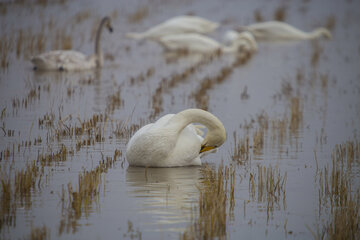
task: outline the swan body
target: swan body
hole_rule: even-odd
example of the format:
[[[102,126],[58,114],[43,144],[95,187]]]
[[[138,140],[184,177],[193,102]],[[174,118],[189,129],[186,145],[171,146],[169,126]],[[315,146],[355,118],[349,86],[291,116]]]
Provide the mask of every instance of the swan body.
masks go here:
[[[190,53],[199,53],[203,54],[208,53],[213,53],[217,51],[225,52],[226,53],[237,52],[240,46],[244,42],[235,41],[229,46],[225,46],[221,44],[215,40],[203,35],[195,33],[190,33],[188,34],[184,34],[170,35],[162,37],[157,41],[168,51],[184,51]]]
[[[198,109],[188,109],[176,114],[167,114],[155,122],[144,126],[133,135],[127,144],[126,155],[127,160],[130,166],[159,167],[172,167],[196,165],[201,165],[200,157],[222,145],[226,139],[226,132],[224,126],[217,117],[206,111]],[[192,123],[199,123],[207,127],[208,131],[207,135],[203,139],[200,128]]]
[[[226,32],[224,37],[225,43],[230,44],[234,43],[235,41],[242,42],[240,43],[244,46],[245,50],[252,53],[257,52],[258,46],[253,34],[248,31],[244,31],[240,33],[236,31],[232,30],[230,30]]]
[[[219,24],[200,17],[194,16],[179,16],[170,19],[160,24],[153,27],[142,33],[127,33],[126,36],[130,38],[139,39],[145,39],[156,40],[162,37],[169,35],[188,33],[198,33],[203,34],[213,32],[219,25]]]
[[[57,50],[46,52],[32,58],[31,60],[34,65],[34,69],[39,70],[63,70],[67,71],[86,70],[92,69],[103,65],[103,56],[100,47],[100,38],[102,31],[103,27],[107,27],[110,32],[112,32],[112,28],[109,16],[102,19],[97,32],[95,43],[95,55],[87,56],[80,52],[72,50]]]
[[[327,38],[331,38],[331,32],[325,28],[318,28],[310,32],[305,32],[294,27],[286,23],[277,21],[269,21],[267,22],[257,23],[249,25],[244,27],[240,27],[241,30],[245,30],[251,32],[254,36],[256,40],[273,41],[299,40],[303,40],[314,39],[323,37]]]

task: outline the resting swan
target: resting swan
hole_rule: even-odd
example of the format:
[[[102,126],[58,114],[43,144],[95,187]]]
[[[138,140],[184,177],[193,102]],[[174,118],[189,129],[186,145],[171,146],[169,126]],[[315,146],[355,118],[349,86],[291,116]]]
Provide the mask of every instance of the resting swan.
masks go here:
[[[126,36],[130,38],[139,39],[145,39],[156,40],[164,36],[169,35],[179,34],[186,33],[201,33],[201,34],[213,32],[219,25],[219,24],[200,17],[194,16],[179,16],[170,19],[160,24],[153,27],[142,33],[127,33]]]
[[[256,40],[274,41],[295,40],[303,40],[314,39],[323,37],[327,38],[331,38],[331,33],[325,28],[318,28],[308,33],[298,29],[286,23],[277,21],[269,21],[267,22],[257,23],[249,25],[244,27],[240,27],[239,30],[245,30],[251,32],[254,36]]]
[[[104,17],[101,22],[98,28],[95,41],[95,54],[91,56],[87,56],[79,52],[71,50],[57,50],[44,53],[34,57],[31,60],[34,65],[34,70],[58,70],[63,71],[86,70],[95,68],[103,66],[103,57],[102,52],[100,48],[100,39],[103,27],[107,27],[110,33],[113,31],[109,17]]]
[[[127,144],[126,155],[127,160],[130,166],[157,167],[174,167],[196,165],[201,165],[200,157],[205,153],[221,146],[226,141],[226,132],[224,127],[220,120],[212,114],[206,111],[198,109],[188,109],[175,114],[168,114],[162,117],[154,123],[149,124],[144,126],[133,135]],[[199,123],[204,125],[208,130],[208,132],[204,139],[203,139],[197,126],[191,123]]]
[[[247,43],[243,41],[234,41],[230,46],[226,46],[221,44],[215,40],[203,35],[195,33],[191,33],[187,34],[181,34],[164,36],[157,41],[163,46],[165,50],[170,51],[184,51],[190,53],[199,53],[203,54],[208,53],[213,53],[219,51],[226,53],[234,53],[240,50],[241,46]]]

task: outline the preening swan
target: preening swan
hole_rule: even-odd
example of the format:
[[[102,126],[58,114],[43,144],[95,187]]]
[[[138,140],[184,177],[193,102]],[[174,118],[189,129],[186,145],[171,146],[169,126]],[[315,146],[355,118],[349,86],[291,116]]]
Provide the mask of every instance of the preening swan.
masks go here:
[[[215,40],[203,35],[195,33],[191,33],[187,34],[170,35],[162,37],[157,41],[168,51],[184,51],[190,53],[211,53],[219,51],[226,53],[234,53],[240,50],[242,45],[246,45],[246,42],[242,41],[234,41],[230,46],[226,46],[221,44]]]
[[[252,53],[256,52],[258,48],[258,47],[257,43],[254,37],[250,32],[246,31],[244,31],[240,33],[236,31],[232,30],[230,30],[226,32],[224,37],[225,43],[230,44],[234,43],[236,41],[242,41],[243,43],[242,45],[244,46],[246,50]]]
[[[188,109],[176,114],[167,114],[155,122],[144,126],[135,133],[128,142],[126,152],[126,157],[129,165],[133,166],[156,167],[173,167],[180,166],[201,165],[200,157],[205,153],[221,146],[226,141],[226,132],[224,127],[220,120],[212,114],[206,111],[198,109]],[[199,123],[205,126],[208,130],[204,139],[199,128],[192,123]]]
[[[103,57],[102,52],[100,46],[100,39],[103,27],[107,27],[110,33],[113,31],[109,17],[104,17],[101,22],[98,28],[95,41],[95,54],[91,56],[87,56],[79,52],[71,50],[57,50],[44,53],[34,57],[31,60],[34,65],[34,69],[39,70],[63,70],[68,71],[81,70],[85,70],[103,66]]]
[[[267,22],[257,23],[249,25],[244,27],[240,27],[239,30],[245,30],[251,32],[254,36],[257,41],[262,41],[260,40],[269,41],[275,41],[296,40],[301,40],[314,39],[323,37],[327,38],[331,38],[331,32],[325,28],[318,28],[309,33],[298,29],[286,23],[277,21],[269,21]]]
[[[219,24],[200,17],[194,16],[179,16],[170,19],[160,24],[153,27],[142,33],[127,33],[126,36],[130,38],[139,39],[148,39],[155,40],[160,38],[164,36],[177,34],[188,33],[198,33],[203,34],[213,32],[219,25]]]

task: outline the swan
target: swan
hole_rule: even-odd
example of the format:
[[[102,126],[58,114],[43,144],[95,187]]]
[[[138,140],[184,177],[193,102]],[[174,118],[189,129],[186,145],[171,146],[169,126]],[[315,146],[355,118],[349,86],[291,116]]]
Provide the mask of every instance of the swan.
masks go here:
[[[277,21],[269,21],[267,22],[257,23],[249,25],[244,27],[240,27],[239,30],[245,30],[251,32],[254,36],[256,40],[273,41],[297,40],[303,40],[314,39],[323,37],[327,38],[331,38],[331,32],[325,28],[318,28],[310,32],[305,32],[294,27],[286,23]]]
[[[144,32],[140,33],[128,33],[125,35],[129,38],[140,39],[146,39],[155,40],[167,35],[171,35],[185,33],[199,33],[203,34],[213,32],[219,25],[219,24],[200,17],[194,16],[177,16],[151,28]]]
[[[234,41],[230,46],[226,46],[221,44],[215,40],[203,35],[195,33],[189,33],[187,34],[181,34],[171,35],[165,36],[157,40],[164,48],[165,50],[170,51],[184,51],[190,53],[203,53],[201,54],[209,53],[213,53],[219,51],[226,53],[231,53],[239,51],[242,45],[248,44],[244,41]]]
[[[75,51],[71,50],[57,50],[46,52],[32,58],[31,60],[34,65],[34,70],[57,70],[64,71],[85,70],[91,69],[103,66],[103,57],[102,52],[100,48],[100,38],[103,28],[106,26],[110,33],[114,30],[111,25],[111,21],[109,17],[104,17],[101,21],[97,31],[95,43],[95,54],[91,56],[87,56],[80,52]]]
[[[199,109],[188,109],[175,114],[168,114],[158,119],[155,123],[151,123],[142,127],[132,136],[127,145],[126,154],[126,158],[130,166],[157,167],[174,167],[196,165],[201,165],[200,157],[207,153],[211,152],[222,145],[226,139],[226,132],[224,126],[218,118],[209,112]],[[209,130],[204,139],[202,133],[201,127],[192,123],[199,123],[204,125]]]
[[[244,31],[240,33],[236,31],[232,30],[230,30],[226,32],[224,37],[225,43],[230,44],[231,44],[235,41],[243,41],[243,44],[247,51],[251,52],[252,53],[257,52],[258,46],[253,34],[248,31]]]

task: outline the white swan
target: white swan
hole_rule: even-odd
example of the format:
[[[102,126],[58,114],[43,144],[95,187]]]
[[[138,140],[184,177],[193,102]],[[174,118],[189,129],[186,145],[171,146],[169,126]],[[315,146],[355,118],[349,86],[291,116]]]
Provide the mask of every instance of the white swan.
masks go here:
[[[111,22],[109,17],[104,17],[101,22],[98,28],[95,41],[95,54],[91,56],[87,56],[79,52],[71,50],[57,50],[44,53],[34,57],[31,60],[34,65],[34,69],[39,70],[63,70],[67,71],[82,70],[92,69],[103,65],[103,57],[102,52],[100,46],[100,39],[103,27],[107,27],[110,32],[113,32]]]
[[[245,48],[248,51],[252,53],[257,52],[258,46],[253,34],[248,31],[244,31],[240,33],[236,31],[232,30],[230,30],[226,32],[224,38],[226,44],[231,44],[236,41],[240,41],[244,42],[242,44]]]
[[[201,34],[213,32],[219,25],[219,24],[200,17],[194,16],[179,16],[170,19],[160,24],[153,27],[142,33],[127,33],[126,36],[130,38],[139,39],[148,39],[155,40],[160,38],[164,36],[177,34],[188,33],[201,33]]]
[[[226,46],[221,44],[215,40],[203,35],[195,33],[189,33],[187,34],[183,34],[171,35],[165,36],[157,40],[164,48],[165,50],[170,51],[182,51],[190,53],[213,53],[219,51],[226,53],[234,53],[240,50],[242,45],[248,44],[244,41],[234,41],[230,46]]]
[[[327,38],[331,38],[331,32],[325,28],[318,28],[310,32],[305,32],[294,27],[286,23],[277,21],[269,21],[267,22],[257,23],[249,25],[244,27],[240,27],[239,30],[245,30],[251,32],[254,36],[256,40],[274,41],[297,40],[301,40],[314,39],[323,37]]]
[[[200,157],[208,151],[215,149],[223,144],[226,139],[226,132],[224,126],[217,117],[206,111],[198,109],[188,109],[176,114],[167,114],[155,122],[144,126],[135,133],[131,138],[128,143],[126,151],[126,157],[129,165],[134,166],[157,167],[173,167],[180,166],[201,165]],[[209,130],[204,139],[202,138],[198,127],[191,123],[199,123],[204,125]]]

